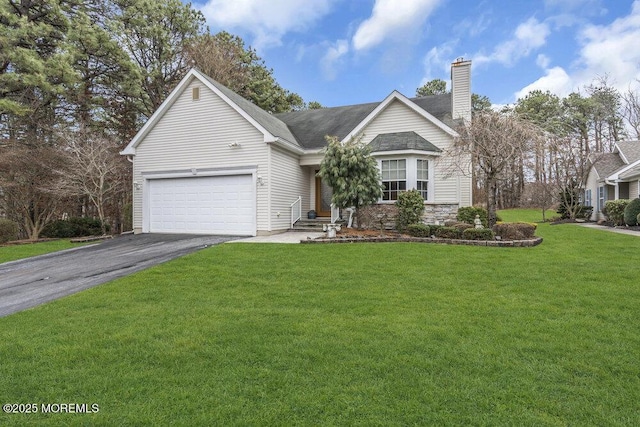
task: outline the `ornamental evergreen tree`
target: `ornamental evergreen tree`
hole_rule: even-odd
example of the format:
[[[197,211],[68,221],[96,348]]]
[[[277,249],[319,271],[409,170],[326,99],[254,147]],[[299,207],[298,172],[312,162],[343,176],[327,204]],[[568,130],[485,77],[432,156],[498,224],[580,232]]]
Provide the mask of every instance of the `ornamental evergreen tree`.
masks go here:
[[[370,154],[368,147],[362,143],[361,138],[352,138],[344,144],[335,136],[325,136],[328,143],[318,174],[333,190],[332,202],[340,208],[355,207],[358,226],[361,227],[360,214],[360,208],[374,203],[382,196],[382,187],[380,175],[376,160]]]

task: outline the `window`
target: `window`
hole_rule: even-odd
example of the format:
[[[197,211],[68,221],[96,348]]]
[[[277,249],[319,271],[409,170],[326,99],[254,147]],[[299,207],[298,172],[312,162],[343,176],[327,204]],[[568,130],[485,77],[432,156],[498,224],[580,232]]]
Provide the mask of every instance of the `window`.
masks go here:
[[[428,194],[429,172],[429,164],[428,160],[421,159],[417,159],[417,175],[416,188],[421,194],[424,200],[428,200]]]
[[[196,101],[200,99],[200,88],[198,87],[193,87],[192,90],[192,100]]]
[[[381,165],[383,192],[382,200],[397,200],[398,192],[405,191],[406,189],[406,159],[400,160],[382,160]]]
[[[599,188],[598,186],[598,211],[602,211],[604,207],[605,201],[605,188],[604,186],[600,186]]]
[[[591,189],[587,189],[585,192],[585,206],[593,206],[592,203],[592,191]]]

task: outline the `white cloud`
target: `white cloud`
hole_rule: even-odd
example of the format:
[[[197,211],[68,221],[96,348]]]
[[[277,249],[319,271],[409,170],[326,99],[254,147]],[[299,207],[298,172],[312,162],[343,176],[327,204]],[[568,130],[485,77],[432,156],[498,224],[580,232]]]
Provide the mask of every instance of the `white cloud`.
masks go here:
[[[200,9],[209,23],[212,27],[230,31],[240,29],[253,35],[252,46],[259,50],[270,47],[280,45],[282,37],[287,33],[293,31],[304,31],[315,24],[318,20],[329,13],[335,0],[315,0],[307,2],[302,2],[298,0],[209,0]]]
[[[636,0],[633,4],[632,11],[628,16],[617,19],[608,26],[592,25],[585,27],[579,36],[583,41],[578,64],[582,67],[575,77],[580,84],[586,84],[598,76],[608,75],[614,84],[618,84],[618,89],[625,90],[629,84],[640,77],[640,50],[637,43],[640,39],[640,1]]]
[[[545,69],[549,66],[550,62],[550,58],[543,54],[538,54],[536,61],[536,64],[540,67],[544,69]]]
[[[419,30],[422,24],[441,1],[442,0],[404,0],[400,2],[393,0],[376,0],[373,9],[371,17],[360,24],[355,33],[352,40],[353,46],[356,51],[365,50],[380,44],[389,37],[393,38],[406,35]]]
[[[333,80],[336,78],[340,60],[343,56],[347,54],[349,50],[349,44],[347,40],[338,40],[335,44],[329,47],[321,62],[324,75],[327,80]]]
[[[566,96],[571,92],[591,84],[596,78],[607,76],[609,83],[621,91],[625,91],[630,87],[638,87],[638,79],[640,79],[640,51],[637,46],[640,39],[640,0],[635,0],[630,15],[617,19],[608,25],[590,25],[583,27],[578,36],[581,41],[581,46],[578,57],[569,73],[565,69],[558,67],[546,69],[548,65],[538,62],[545,70],[545,75],[523,88],[515,94],[516,98],[525,96],[532,90],[548,90],[560,96]]]
[[[562,67],[554,67],[545,71],[547,73],[542,77],[515,93],[515,99],[523,98],[530,92],[536,90],[549,91],[559,96],[563,97],[569,94],[573,89],[573,84],[572,79]]]
[[[527,56],[537,49],[545,45],[546,40],[550,33],[549,24],[539,21],[533,17],[522,23],[515,30],[512,38],[497,45],[492,53],[488,55],[481,54],[474,56],[474,60],[477,65],[485,63],[496,62],[509,66],[513,65],[520,59]]]
[[[455,42],[451,42],[439,46],[433,47],[425,56],[423,62],[425,71],[422,79],[418,86],[419,87],[423,86],[426,83],[434,79],[439,78],[448,82],[448,79],[442,79],[442,76],[448,76],[452,60],[453,53]]]

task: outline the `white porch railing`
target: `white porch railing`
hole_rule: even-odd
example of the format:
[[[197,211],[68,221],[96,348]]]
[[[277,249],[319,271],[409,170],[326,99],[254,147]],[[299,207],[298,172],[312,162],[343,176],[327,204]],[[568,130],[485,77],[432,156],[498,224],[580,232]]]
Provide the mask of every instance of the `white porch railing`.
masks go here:
[[[290,205],[291,213],[291,227],[292,229],[295,223],[296,222],[301,219],[302,215],[302,197],[300,196]]]
[[[340,217],[340,209],[332,203],[330,206],[331,206],[331,223],[334,224]]]

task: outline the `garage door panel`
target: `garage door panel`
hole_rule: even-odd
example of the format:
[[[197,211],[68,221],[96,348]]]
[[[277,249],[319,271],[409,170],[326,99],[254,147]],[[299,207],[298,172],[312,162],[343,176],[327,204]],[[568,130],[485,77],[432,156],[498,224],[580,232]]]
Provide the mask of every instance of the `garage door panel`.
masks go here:
[[[149,181],[149,231],[172,233],[186,232],[204,234],[228,234],[251,235],[255,234],[255,217],[256,213],[254,187],[252,175],[233,175],[231,176],[197,177],[157,179]]]

